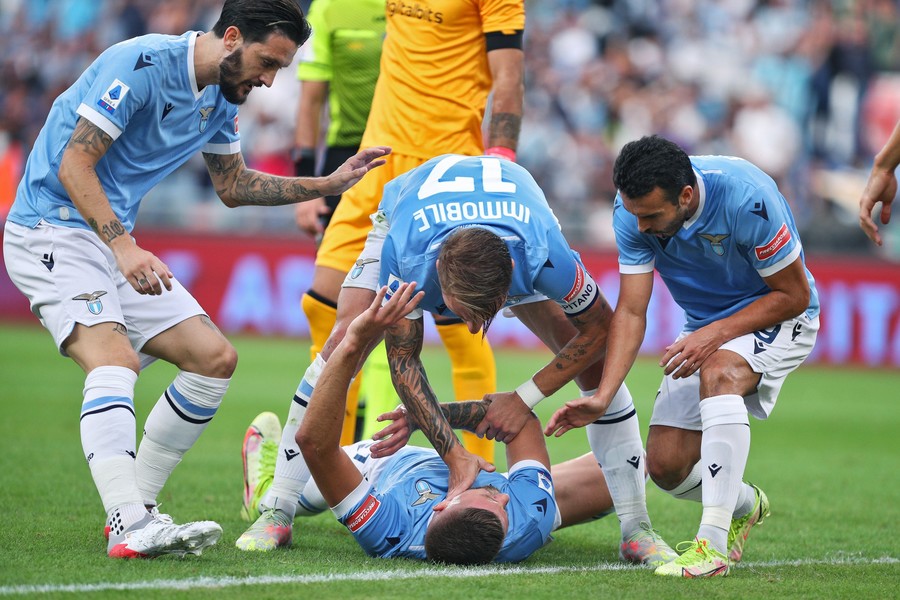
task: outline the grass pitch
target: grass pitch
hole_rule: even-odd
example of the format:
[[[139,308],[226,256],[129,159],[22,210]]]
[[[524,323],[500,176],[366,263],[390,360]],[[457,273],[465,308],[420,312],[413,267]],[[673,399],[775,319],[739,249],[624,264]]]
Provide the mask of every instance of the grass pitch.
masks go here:
[[[618,525],[613,517],[558,532],[551,543],[520,565],[467,569],[438,568],[413,561],[367,559],[347,531],[328,514],[296,521],[294,548],[265,555],[241,554],[232,544],[247,525],[239,517],[241,486],[240,446],[245,428],[259,411],[272,410],[284,418],[291,395],[308,361],[307,344],[292,339],[235,338],[241,358],[232,386],[218,414],[161,493],[162,508],[179,520],[216,519],[225,530],[222,540],[199,557],[167,557],[150,561],[114,561],[106,558],[102,530],[104,515],[81,451],[78,422],[83,375],[74,363],[56,355],[49,335],[38,327],[1,325],[0,336],[0,416],[5,430],[0,448],[0,597],[29,595],[164,598],[297,598],[580,598],[842,598],[894,598],[900,596],[900,482],[897,477],[900,373],[806,365],[789,377],[770,422],[752,421],[752,446],[746,477],[764,488],[772,503],[772,516],[752,533],[743,561],[727,579],[693,581],[658,578],[646,570],[621,565],[617,559]],[[649,484],[648,501],[654,525],[672,545],[695,534],[701,505],[676,501]],[[543,365],[550,354],[497,351],[499,388],[512,389]],[[642,359],[627,379],[640,414],[644,436],[661,372],[653,360]],[[176,371],[160,363],[146,370],[138,381],[135,402],[140,424]],[[438,396],[450,396],[449,364],[442,350],[427,348],[425,363]],[[583,433],[576,431],[548,443],[555,463],[588,451]],[[569,386],[539,407],[544,420],[558,404],[577,395]]]

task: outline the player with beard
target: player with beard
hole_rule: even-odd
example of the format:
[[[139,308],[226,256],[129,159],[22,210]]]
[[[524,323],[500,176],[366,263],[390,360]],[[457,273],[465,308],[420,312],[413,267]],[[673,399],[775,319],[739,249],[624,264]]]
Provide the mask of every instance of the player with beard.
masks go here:
[[[786,377],[804,361],[813,348],[819,326],[819,303],[814,279],[806,267],[802,244],[788,203],[771,178],[746,160],[725,156],[689,156],[674,143],[653,135],[625,145],[614,165],[613,180],[619,191],[614,208],[614,226],[619,254],[620,290],[610,329],[604,371],[599,388],[592,396],[570,401],[553,415],[544,433],[557,435],[595,422],[606,413],[640,349],[646,326],[646,314],[656,270],[687,317],[683,331],[661,356],[664,378],[655,399],[647,441],[647,467],[652,480],[674,497],[703,503],[700,525],[694,540],[677,545],[682,555],[655,570],[658,575],[682,577],[727,576],[731,565],[741,559],[749,532],[769,514],[769,500],[760,488],[742,480],[750,449],[749,417],[765,420],[771,414]]]
[[[54,103],[29,159],[5,228],[4,257],[11,279],[30,301],[32,310],[52,335],[61,354],[71,358],[85,371],[80,427],[83,450],[107,515],[108,556],[126,558],[195,553],[218,540],[222,528],[210,521],[178,525],[155,509],[158,494],[175,467],[217,412],[237,362],[236,351],[160,258],[145,250],[130,236],[143,195],[198,151],[202,152],[218,196],[226,206],[291,204],[347,190],[369,170],[382,164],[389,148],[377,147],[359,152],[329,176],[318,178],[283,178],[247,169],[242,158],[237,123],[238,108],[254,87],[271,85],[278,70],[290,64],[296,50],[311,35],[308,23],[294,0],[227,0],[211,33],[191,31],[181,36],[148,35],[122,42],[106,50]],[[158,358],[176,365],[180,371],[148,415],[140,448],[136,450],[134,387],[141,368]]]

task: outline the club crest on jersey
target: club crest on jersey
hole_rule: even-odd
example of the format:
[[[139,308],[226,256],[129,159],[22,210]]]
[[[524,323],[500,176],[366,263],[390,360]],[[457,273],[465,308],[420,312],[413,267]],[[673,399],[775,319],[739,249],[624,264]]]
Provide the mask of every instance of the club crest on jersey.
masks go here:
[[[204,107],[199,109],[199,113],[201,118],[199,125],[199,130],[202,134],[207,128],[210,116],[213,111],[215,107],[211,106],[209,107]]]
[[[129,87],[116,78],[113,82],[106,90],[97,104],[109,114],[114,114],[119,105],[130,89]]]
[[[412,504],[412,506],[418,506],[431,500],[435,500],[439,498],[438,494],[433,493],[429,483],[424,480],[416,480],[415,487],[418,497]]]
[[[538,471],[538,484],[539,488],[544,490],[550,494],[554,493],[553,492],[552,484],[550,478],[544,472]]]
[[[710,242],[712,250],[717,255],[722,257],[725,253],[725,248],[722,243],[731,234],[704,234],[702,233],[698,236]]]
[[[353,268],[350,273],[350,279],[357,279],[362,273],[364,269],[367,264],[376,263],[378,262],[378,259],[368,258],[359,258],[356,262]]]
[[[88,310],[94,315],[98,315],[103,311],[103,306],[99,298],[108,293],[102,290],[91,293],[84,293],[72,298],[74,300],[82,300],[86,301]]]

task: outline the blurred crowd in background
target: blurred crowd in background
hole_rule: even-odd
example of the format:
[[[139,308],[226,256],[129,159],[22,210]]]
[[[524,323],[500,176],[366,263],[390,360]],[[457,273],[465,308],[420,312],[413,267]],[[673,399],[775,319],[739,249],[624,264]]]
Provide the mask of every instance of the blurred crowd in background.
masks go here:
[[[875,252],[900,261],[900,226],[887,227],[885,248],[870,244],[857,226],[857,202],[873,160],[900,116],[900,0],[526,0],[526,98],[518,160],[532,172],[545,191],[571,242],[587,247],[614,248],[611,219],[613,197],[611,166],[623,143],[654,132],[679,142],[690,154],[727,154],[750,159],[776,179],[793,207],[808,252],[846,255]],[[190,29],[209,30],[218,16],[222,0],[0,0],[0,216],[11,202],[24,161],[52,103],[103,49],[118,41],[149,32],[180,34]],[[139,225],[253,233],[274,232],[297,236],[292,210],[228,210],[217,201],[199,156],[156,188],[143,205]],[[240,112],[242,147],[249,166],[288,175],[299,84],[292,67],[281,72],[272,88],[255,90]]]

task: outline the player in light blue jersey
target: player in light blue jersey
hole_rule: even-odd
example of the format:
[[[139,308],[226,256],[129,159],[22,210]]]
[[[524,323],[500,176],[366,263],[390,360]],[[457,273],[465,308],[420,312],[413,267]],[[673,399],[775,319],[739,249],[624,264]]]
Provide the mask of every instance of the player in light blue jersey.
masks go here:
[[[310,398],[328,358],[344,336],[351,321],[369,306],[377,290],[386,285],[390,295],[401,283],[416,281],[424,294],[419,307],[387,329],[385,341],[393,382],[405,408],[450,468],[449,497],[464,493],[488,464],[463,448],[443,414],[428,382],[420,358],[423,336],[423,310],[461,319],[472,333],[486,332],[496,314],[506,306],[555,352],[554,360],[514,391],[486,395],[489,407],[475,432],[508,444],[533,418],[532,407],[573,379],[589,396],[600,382],[611,309],[577,253],[570,248],[540,188],[524,167],[494,156],[470,157],[450,154],[434,158],[387,183],[362,255],[345,279],[338,304],[337,321],[329,339],[298,385],[282,439],[280,455],[296,457],[299,453],[291,428],[299,428]],[[677,556],[651,528],[645,501],[643,451],[636,411],[626,386],[620,385],[609,413],[588,428],[589,444],[609,483],[623,535],[619,555],[629,562],[657,564]],[[297,496],[310,475],[302,460],[284,461],[260,507],[262,514],[236,544],[244,550],[269,550],[289,543]]]
[[[443,563],[465,565],[522,561],[547,542],[551,532],[563,521],[557,506],[547,450],[537,418],[533,414],[520,433],[507,444],[508,477],[497,473],[479,473],[473,488],[447,497],[448,468],[433,449],[405,447],[389,458],[371,458],[372,441],[362,442],[345,449],[340,448],[341,418],[349,384],[371,344],[394,322],[415,309],[423,294],[414,294],[415,283],[401,283],[394,290],[393,296],[382,305],[388,288],[382,287],[368,308],[354,319],[324,368],[297,438],[318,490],[309,495],[320,495],[341,523],[348,528],[362,548],[371,556],[425,559]],[[451,423],[473,429],[484,416],[488,405],[481,401],[442,404]],[[594,506],[593,515],[609,505],[609,498],[597,485],[599,474],[594,473],[594,482],[580,489],[606,501],[606,506]],[[306,492],[300,503],[309,504]],[[404,426],[396,421],[391,427]]]
[[[684,543],[682,556],[656,570],[656,574],[689,577],[727,575],[730,565],[740,560],[749,531],[769,514],[769,500],[759,488],[742,481],[750,446],[749,413],[760,420],[769,417],[784,380],[811,353],[819,326],[819,304],[814,279],[805,265],[802,245],[788,204],[771,178],[743,159],[717,156],[690,157],[673,142],[652,135],[625,145],[614,166],[614,181],[618,189],[614,217],[621,277],[620,294],[610,330],[604,378],[595,396],[571,401],[555,413],[545,431],[559,435],[602,416],[635,359],[645,332],[647,308],[656,270],[686,315],[683,333],[666,350],[660,362],[665,376],[656,398],[647,443],[648,470],[655,483],[675,497],[703,502],[702,521],[694,541]]]
[[[240,152],[237,109],[254,87],[271,85],[277,71],[287,65],[311,31],[294,0],[225,0],[220,18],[211,32],[189,32],[181,36],[149,35],[119,43],[105,51],[55,102],[31,153],[4,229],[4,257],[11,279],[30,300],[32,310],[53,336],[60,353],[71,358],[86,372],[80,423],[83,450],[107,514],[108,554],[112,557],[143,557],[169,553],[197,553],[218,539],[222,528],[209,521],[178,526],[154,511],[157,495],[177,464],[216,413],[237,362],[235,350],[163,262],[140,247],[130,235],[144,193],[199,151],[203,154],[217,194],[227,206],[289,204],[344,191],[361,178],[390,149],[376,148],[358,153],[328,178],[280,178],[246,168]],[[134,386],[140,369],[157,357],[179,366],[180,371],[148,416],[139,450],[135,452]]]

